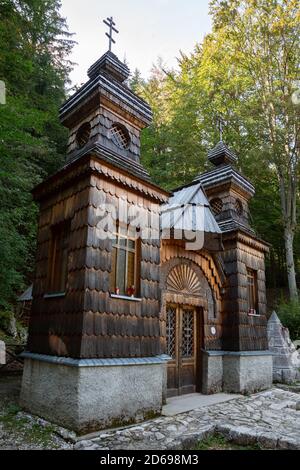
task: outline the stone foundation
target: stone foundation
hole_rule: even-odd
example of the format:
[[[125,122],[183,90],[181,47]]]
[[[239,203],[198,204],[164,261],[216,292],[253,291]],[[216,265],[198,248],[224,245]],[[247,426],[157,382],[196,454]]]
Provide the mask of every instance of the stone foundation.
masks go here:
[[[270,352],[258,351],[249,351],[245,352],[226,352],[223,359],[223,373],[224,375],[223,390],[227,392],[236,393],[251,393],[270,388],[272,385],[272,376],[273,372],[272,365],[272,355]]]
[[[272,354],[268,351],[242,351],[238,352],[218,351],[203,351],[202,388],[202,393],[208,394],[222,391],[232,393],[251,393],[270,388],[272,384],[273,369],[272,368]]]
[[[105,428],[141,421],[160,414],[165,392],[166,360],[164,356],[136,359],[106,359],[76,360],[28,353],[24,353],[25,360],[20,401],[20,405],[32,413],[80,433],[85,433]]]
[[[203,350],[202,355],[202,394],[211,394],[221,392],[223,389],[223,352],[216,351],[212,351],[208,352]]]

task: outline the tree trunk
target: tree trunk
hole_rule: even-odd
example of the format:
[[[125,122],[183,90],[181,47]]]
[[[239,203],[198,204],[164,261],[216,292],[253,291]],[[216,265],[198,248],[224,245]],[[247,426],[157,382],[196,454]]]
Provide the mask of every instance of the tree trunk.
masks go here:
[[[286,265],[290,298],[291,300],[295,299],[298,300],[298,293],[296,281],[296,275],[294,259],[294,235],[297,222],[296,206],[297,196],[297,191],[296,176],[295,178],[290,170],[286,185],[283,175],[284,174],[280,168],[279,170],[279,180],[281,203],[282,213],[284,224],[284,231],[285,251]]]
[[[293,250],[294,234],[293,230],[288,227],[285,227],[284,232],[285,247],[286,255],[286,260],[288,280],[289,289],[290,297],[293,301],[293,299],[298,300],[298,293],[296,281],[296,276]]]

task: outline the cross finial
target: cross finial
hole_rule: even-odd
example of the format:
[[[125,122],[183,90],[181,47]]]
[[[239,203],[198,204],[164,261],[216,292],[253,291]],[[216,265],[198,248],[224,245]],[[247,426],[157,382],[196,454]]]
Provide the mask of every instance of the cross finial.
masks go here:
[[[114,32],[118,34],[119,32],[115,27],[116,25],[113,20],[113,17],[109,17],[105,20],[102,21],[109,27],[109,33],[106,33],[106,35],[109,39],[109,50],[111,53],[112,43],[116,44],[115,43],[115,41],[112,36]]]
[[[220,116],[218,116],[217,121],[217,123],[220,135],[220,141],[223,141],[223,131],[225,122],[224,121],[222,117]]]

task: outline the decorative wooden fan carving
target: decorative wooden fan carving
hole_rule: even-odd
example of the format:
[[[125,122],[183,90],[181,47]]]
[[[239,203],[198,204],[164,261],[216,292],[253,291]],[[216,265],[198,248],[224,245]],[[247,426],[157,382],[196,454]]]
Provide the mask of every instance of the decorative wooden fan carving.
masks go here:
[[[178,265],[173,268],[169,274],[167,281],[167,288],[173,290],[180,292],[188,293],[196,295],[201,293],[201,285],[198,276],[192,268],[186,264],[181,264],[183,265]]]

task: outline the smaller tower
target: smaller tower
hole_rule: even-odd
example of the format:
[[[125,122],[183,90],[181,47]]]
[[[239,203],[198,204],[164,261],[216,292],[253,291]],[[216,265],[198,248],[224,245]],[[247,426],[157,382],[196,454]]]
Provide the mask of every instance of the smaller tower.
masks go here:
[[[248,205],[250,200],[255,194],[255,187],[240,173],[232,166],[237,162],[237,157],[234,152],[230,150],[224,142],[220,141],[208,154],[208,159],[216,168],[199,176],[195,179],[201,183],[207,194],[213,212],[220,227],[223,232],[227,232],[235,229],[239,229],[255,234],[249,223],[249,209]]]
[[[208,154],[208,160],[216,167],[211,170],[200,175],[196,178],[202,185],[205,190],[217,222],[223,233],[222,237],[224,248],[222,255],[228,278],[226,292],[224,297],[223,340],[223,349],[230,351],[264,351],[268,349],[266,321],[265,255],[269,247],[265,242],[258,238],[250,223],[249,202],[255,193],[255,188],[248,179],[235,169],[234,165],[237,161],[237,155],[221,140]]]

